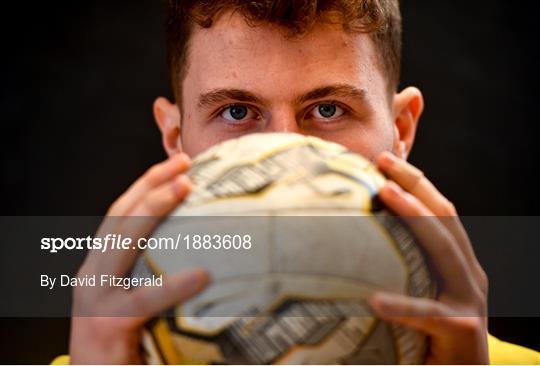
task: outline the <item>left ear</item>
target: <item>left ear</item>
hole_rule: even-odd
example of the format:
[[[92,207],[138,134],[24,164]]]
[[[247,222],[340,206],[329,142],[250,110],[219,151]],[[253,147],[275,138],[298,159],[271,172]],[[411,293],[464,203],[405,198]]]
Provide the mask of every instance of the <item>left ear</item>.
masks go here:
[[[394,153],[405,160],[411,151],[414,141],[417,127],[419,120],[424,108],[424,102],[422,94],[419,89],[413,87],[409,87],[394,96],[393,106],[394,128],[395,132],[394,147]]]
[[[181,121],[181,114],[177,105],[172,103],[164,97],[158,97],[154,103],[153,107],[154,117],[157,125],[161,132],[163,146],[168,155],[170,156],[177,153],[182,152],[182,146],[180,137]]]

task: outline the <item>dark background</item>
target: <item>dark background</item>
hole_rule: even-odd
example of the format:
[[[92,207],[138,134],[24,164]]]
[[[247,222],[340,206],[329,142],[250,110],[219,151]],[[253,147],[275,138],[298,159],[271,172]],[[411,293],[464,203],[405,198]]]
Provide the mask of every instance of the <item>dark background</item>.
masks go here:
[[[153,122],[151,106],[156,96],[171,94],[168,86],[162,21],[162,1],[135,1],[46,2],[42,1],[6,2],[1,9],[1,83],[2,215],[103,215],[110,203],[150,165],[164,158],[158,131]],[[538,81],[536,6],[534,1],[447,1],[403,0],[404,35],[403,85],[416,85],[424,92],[426,107],[411,160],[453,201],[462,215],[535,215],[539,203],[536,180],[539,148],[537,143]],[[5,319],[0,322],[1,363],[48,363],[55,355],[67,353],[69,319]],[[490,307],[501,307],[521,291],[538,291],[538,277],[530,278],[539,259],[510,242],[506,250],[493,251],[489,242],[474,242],[478,256],[491,279]],[[490,319],[490,331],[498,337],[540,349],[540,318],[497,318]],[[539,247],[538,240],[527,245]]]

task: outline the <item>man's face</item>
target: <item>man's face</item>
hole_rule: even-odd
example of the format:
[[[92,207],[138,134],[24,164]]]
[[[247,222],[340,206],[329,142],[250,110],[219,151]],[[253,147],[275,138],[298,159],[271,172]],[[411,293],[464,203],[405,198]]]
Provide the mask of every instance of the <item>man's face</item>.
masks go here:
[[[320,23],[310,32],[300,37],[287,37],[277,25],[267,24],[249,26],[240,14],[225,14],[209,29],[195,28],[190,43],[187,68],[182,87],[182,99],[179,116],[178,149],[192,156],[219,142],[246,134],[260,132],[293,132],[311,135],[339,143],[371,159],[384,150],[395,151],[400,132],[396,127],[393,101],[389,99],[385,77],[377,61],[377,55],[372,40],[366,34],[347,34],[340,26]]]

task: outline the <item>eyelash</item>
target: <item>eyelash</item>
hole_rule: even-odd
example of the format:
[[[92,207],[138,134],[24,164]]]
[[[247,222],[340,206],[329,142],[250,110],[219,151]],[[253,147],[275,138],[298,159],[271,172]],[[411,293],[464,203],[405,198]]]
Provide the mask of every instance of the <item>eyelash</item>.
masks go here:
[[[227,109],[233,107],[245,107],[251,110],[257,114],[257,119],[261,117],[261,114],[257,107],[248,104],[236,103],[232,103],[224,106],[220,108],[215,112],[213,114],[214,117],[218,117]]]
[[[306,109],[308,113],[305,113],[303,118],[305,118],[307,114],[317,106],[327,104],[335,105],[343,110],[343,114],[340,116],[336,118],[336,120],[346,115],[349,115],[351,112],[350,108],[337,101],[330,100],[328,101],[319,101],[311,105]]]
[[[316,103],[312,104],[306,108],[306,112],[304,113],[303,118],[305,118],[310,111],[314,108],[319,105],[324,104],[330,104],[335,105],[343,109],[343,115],[336,118],[340,118],[351,113],[351,109],[337,101],[330,100],[328,101],[319,101]],[[236,103],[230,103],[220,108],[215,112],[213,113],[214,117],[218,117],[227,109],[233,107],[245,107],[250,109],[257,114],[257,119],[261,117],[261,114],[257,107],[248,104]]]

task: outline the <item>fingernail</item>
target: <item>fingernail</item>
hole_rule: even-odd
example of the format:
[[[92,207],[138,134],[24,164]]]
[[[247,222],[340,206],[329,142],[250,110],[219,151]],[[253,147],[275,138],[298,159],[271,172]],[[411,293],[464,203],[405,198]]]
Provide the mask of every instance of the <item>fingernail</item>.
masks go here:
[[[380,310],[384,310],[392,305],[391,296],[383,292],[378,292],[371,295],[368,300],[369,304],[375,309]]]
[[[184,153],[178,153],[176,154],[171,156],[170,159],[178,162],[178,164],[184,164],[188,165],[192,162],[191,161],[188,155]]]
[[[184,175],[179,175],[174,181],[173,187],[178,197],[183,197],[188,193],[190,192],[193,186],[192,182],[191,181],[188,177]]]
[[[180,154],[185,162],[190,163],[191,163],[191,159],[186,153],[182,153]]]
[[[374,293],[371,297],[372,301],[379,302],[377,303],[384,304],[388,304],[390,301],[390,296],[383,292],[376,292],[378,293]]]
[[[180,175],[178,178],[178,182],[183,185],[186,186],[190,187],[192,185],[192,181],[191,180],[188,176],[184,175]]]
[[[185,273],[185,280],[188,285],[189,286],[194,290],[196,291],[200,289],[206,285],[209,281],[209,277],[207,271],[202,269],[195,269],[189,271]]]

